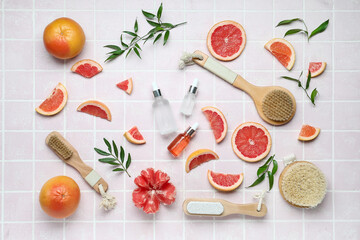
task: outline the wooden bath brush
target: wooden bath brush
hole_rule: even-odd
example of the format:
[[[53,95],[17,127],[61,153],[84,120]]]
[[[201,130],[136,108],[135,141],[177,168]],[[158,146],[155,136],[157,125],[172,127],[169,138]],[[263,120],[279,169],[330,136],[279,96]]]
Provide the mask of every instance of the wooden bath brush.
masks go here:
[[[193,54],[194,58],[191,60],[208,70],[224,80],[248,94],[253,100],[260,117],[265,121],[273,125],[281,125],[290,121],[294,116],[296,109],[296,102],[294,97],[290,91],[280,86],[256,86],[248,82],[243,78],[214,59],[202,52],[197,50]]]
[[[324,175],[319,168],[315,165],[309,162],[305,161],[295,161],[285,167],[281,174],[279,178],[279,190],[281,195],[287,202],[293,206],[301,208],[313,208],[320,204],[324,198],[326,194],[326,180]]]
[[[116,204],[116,199],[105,192],[108,190],[108,185],[106,181],[92,168],[84,163],[80,157],[77,150],[59,133],[53,130],[47,137],[45,141],[47,145],[51,148],[54,153],[67,164],[71,166],[77,170],[86,181],[96,192],[100,193],[103,198],[103,200],[100,206],[107,210],[114,208]]]

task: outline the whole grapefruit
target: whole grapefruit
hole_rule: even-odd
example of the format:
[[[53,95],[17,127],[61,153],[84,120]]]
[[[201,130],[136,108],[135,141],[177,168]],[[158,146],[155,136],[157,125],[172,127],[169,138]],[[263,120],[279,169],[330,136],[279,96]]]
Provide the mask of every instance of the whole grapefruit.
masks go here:
[[[85,35],[83,30],[81,26],[75,21],[69,18],[63,17],[55,20],[45,27],[43,36],[43,40],[46,50],[55,57],[61,59],[69,59],[74,57],[78,55],[82,50],[84,46],[85,42]]]
[[[75,181],[71,178],[66,176],[58,176],[48,180],[43,186],[40,192],[39,199],[41,207],[49,216],[56,218],[64,218],[68,217],[73,214],[76,210],[78,206],[80,199],[80,191],[79,187]]]

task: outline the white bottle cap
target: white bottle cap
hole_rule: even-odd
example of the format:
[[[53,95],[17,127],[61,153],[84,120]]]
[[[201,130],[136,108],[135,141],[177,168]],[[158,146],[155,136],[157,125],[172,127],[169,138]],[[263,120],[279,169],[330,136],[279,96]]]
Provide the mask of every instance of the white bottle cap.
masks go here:
[[[192,84],[192,86],[197,87],[198,85],[198,80],[199,79],[195,78]]]
[[[199,125],[199,123],[197,122],[195,123],[191,126],[192,129],[197,130],[197,129]]]
[[[153,91],[155,91],[159,89],[156,82],[154,82],[156,81],[152,82]]]
[[[153,83],[152,81],[153,93],[154,97],[158,97],[161,96],[161,92],[157,85],[158,84],[154,81]]]

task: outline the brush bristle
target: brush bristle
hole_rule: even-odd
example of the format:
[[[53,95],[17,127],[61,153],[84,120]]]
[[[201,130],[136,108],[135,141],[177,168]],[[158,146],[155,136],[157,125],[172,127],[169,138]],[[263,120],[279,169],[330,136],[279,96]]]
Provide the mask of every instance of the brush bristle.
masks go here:
[[[281,122],[289,120],[293,113],[293,109],[294,105],[291,96],[287,93],[281,90],[273,90],[266,95],[263,100],[262,105],[264,115],[271,120]]]
[[[48,144],[53,150],[63,158],[66,160],[70,158],[72,156],[73,152],[63,141],[56,136],[52,135],[49,139]]]

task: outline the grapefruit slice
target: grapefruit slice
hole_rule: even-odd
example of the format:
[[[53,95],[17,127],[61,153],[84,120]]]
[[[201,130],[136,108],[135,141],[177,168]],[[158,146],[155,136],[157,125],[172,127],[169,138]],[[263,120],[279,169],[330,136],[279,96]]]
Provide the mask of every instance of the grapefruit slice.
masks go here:
[[[258,123],[254,122],[246,122],[239,125],[235,130],[232,136],[231,142],[233,150],[238,157],[243,160],[249,162],[256,162],[261,160],[267,156],[270,151],[271,147],[271,137],[267,129],[262,125]]]
[[[67,102],[68,96],[65,86],[60,83],[58,83],[58,85],[54,88],[52,92],[40,105],[40,106],[35,109],[39,114],[47,116],[51,116],[54,115],[58,113],[63,109]]]
[[[318,136],[320,132],[320,128],[318,128],[308,125],[303,125],[299,134],[298,139],[298,140],[303,141],[310,141],[314,139]]]
[[[90,59],[85,59],[80,61],[79,61],[72,66],[71,71],[79,74],[84,77],[89,78],[93,77],[94,76],[103,70],[102,66],[98,63]]]
[[[326,67],[326,62],[310,62],[309,65],[309,70],[311,73],[311,78],[316,77],[323,73]]]
[[[223,114],[220,110],[214,107],[209,106],[207,107],[202,108],[202,111],[207,119],[208,119],[211,128],[215,137],[216,142],[219,143],[224,139],[227,133],[228,125],[227,127],[227,122],[224,115]]]
[[[145,144],[146,142],[144,138],[141,134],[136,126],[134,126],[129,130],[124,133],[125,138],[130,142],[134,144]]]
[[[210,30],[207,36],[207,46],[212,56],[219,60],[226,61],[230,61],[236,58],[240,55],[244,48],[246,43],[246,35],[242,25],[233,21],[228,20],[217,23]]]
[[[210,184],[216,189],[220,191],[232,191],[239,187],[243,181],[243,173],[239,174],[231,174],[217,173],[210,170],[208,170],[208,172],[207,176]]]
[[[211,160],[215,160],[219,159],[218,155],[216,153],[209,149],[199,149],[190,154],[185,164],[185,169],[187,173],[189,172],[196,167],[203,163]]]
[[[295,51],[293,47],[289,42],[284,39],[278,38],[274,38],[267,42],[264,47],[283,65],[286,69],[291,70],[295,62]]]
[[[111,121],[112,118],[111,113],[108,107],[103,103],[99,101],[95,100],[91,100],[81,103],[77,109],[77,111],[82,112],[98,117]]]
[[[132,78],[130,78],[117,84],[115,85],[119,88],[123,90],[129,95],[131,94],[133,87],[133,83]]]

